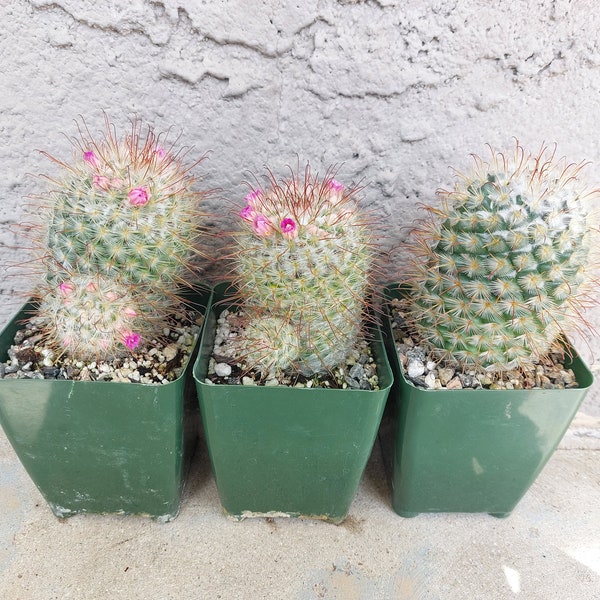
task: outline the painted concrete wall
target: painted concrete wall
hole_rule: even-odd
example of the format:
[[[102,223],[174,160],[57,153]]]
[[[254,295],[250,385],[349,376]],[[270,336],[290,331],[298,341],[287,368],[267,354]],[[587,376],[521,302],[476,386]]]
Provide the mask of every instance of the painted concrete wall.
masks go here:
[[[542,142],[558,142],[559,151],[574,161],[589,159],[593,164],[587,173],[600,184],[600,46],[600,13],[594,0],[509,0],[491,8],[489,0],[437,1],[361,0],[234,0],[230,2],[191,0],[30,0],[0,1],[0,265],[25,262],[28,255],[13,233],[13,224],[27,221],[31,207],[26,197],[39,191],[42,182],[30,174],[54,172],[37,148],[67,159],[71,152],[66,136],[77,133],[73,121],[81,113],[93,131],[101,130],[104,108],[119,127],[134,115],[162,130],[172,127],[196,157],[210,150],[210,157],[200,166],[206,188],[220,188],[224,197],[235,199],[244,196],[249,172],[261,175],[265,164],[284,175],[286,165],[308,160],[321,173],[332,163],[340,165],[338,178],[348,183],[361,180],[366,184],[365,200],[386,223],[387,245],[396,245],[406,233],[402,228],[417,216],[416,203],[435,200],[435,189],[452,185],[451,165],[463,170],[470,164],[469,153],[486,153],[486,143],[505,148],[516,136],[525,146],[536,150]],[[18,267],[0,273],[0,325],[5,322],[21,303],[21,293],[30,285]],[[594,338],[583,352],[594,364],[600,341]],[[215,198],[210,208],[225,218],[224,201]],[[598,310],[589,319],[600,321]]]

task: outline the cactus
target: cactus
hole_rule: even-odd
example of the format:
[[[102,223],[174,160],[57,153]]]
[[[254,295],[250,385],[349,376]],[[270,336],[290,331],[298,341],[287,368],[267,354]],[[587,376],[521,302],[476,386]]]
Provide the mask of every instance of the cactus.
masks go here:
[[[124,277],[133,284],[145,284],[167,290],[180,283],[187,274],[198,231],[197,208],[198,197],[191,189],[194,180],[178,155],[162,145],[161,140],[150,128],[143,138],[140,122],[134,122],[130,134],[118,140],[107,121],[104,137],[99,141],[83,134],[77,143],[74,163],[70,165],[57,161],[63,168],[63,177],[53,181],[55,187],[47,193],[47,205],[41,216],[46,225],[45,235],[50,268],[60,277],[63,273],[100,274],[110,277]]]
[[[528,154],[517,142],[513,156],[493,151],[489,164],[477,156],[472,174],[458,178],[452,192],[440,192],[442,207],[428,209],[433,218],[415,230],[410,246],[413,251],[409,280],[412,288],[407,299],[410,322],[420,338],[441,355],[452,358],[464,365],[479,366],[491,371],[501,371],[528,366],[554,349],[560,349],[560,339],[581,321],[581,311],[586,305],[590,279],[587,267],[591,245],[586,200],[592,193],[585,190],[580,180],[581,165],[555,159],[555,151],[543,146],[537,155]]]
[[[373,252],[367,225],[354,199],[355,189],[347,190],[329,174],[322,180],[311,174],[307,166],[303,180],[293,173],[290,179],[277,181],[271,173],[269,187],[265,190],[256,189],[245,197],[247,204],[241,212],[243,226],[237,237],[234,280],[248,320],[243,342],[248,366],[266,374],[287,370],[300,372],[307,376],[328,370],[340,364],[352,349],[360,330],[370,286]]]
[[[197,239],[200,232],[198,204],[201,195],[192,191],[193,178],[183,162],[182,152],[175,153],[172,146],[165,147],[165,140],[149,128],[144,137],[140,121],[133,122],[129,133],[119,140],[107,118],[104,136],[96,142],[87,130],[74,142],[75,156],[71,165],[46,155],[62,167],[62,176],[50,180],[53,186],[44,194],[38,248],[46,268],[45,278],[39,292],[39,313],[46,325],[46,339],[65,352],[80,359],[117,356],[134,349],[142,338],[150,339],[159,335],[163,321],[180,301],[177,292],[193,271],[191,260],[197,252]]]
[[[158,326],[144,317],[139,305],[139,299],[132,294],[129,287],[102,276],[79,275],[61,283],[58,294],[47,294],[40,301],[37,314],[46,323],[48,342],[81,359],[91,360],[101,357],[113,357],[122,353],[124,348],[135,351],[141,340],[140,331],[147,331]]]

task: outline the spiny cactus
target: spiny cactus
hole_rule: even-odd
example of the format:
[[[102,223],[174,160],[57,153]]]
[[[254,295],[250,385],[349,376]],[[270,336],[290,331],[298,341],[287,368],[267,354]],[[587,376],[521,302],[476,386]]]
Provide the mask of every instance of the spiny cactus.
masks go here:
[[[267,190],[256,189],[245,197],[247,204],[241,212],[243,227],[237,238],[234,281],[248,317],[248,324],[243,342],[248,365],[264,373],[271,373],[281,370],[296,370],[306,375],[331,369],[343,361],[351,350],[360,330],[370,286],[373,252],[368,228],[354,198],[355,190],[347,190],[329,174],[322,180],[312,175],[307,167],[303,180],[294,173],[291,178],[277,181],[272,174]]]
[[[198,233],[197,205],[199,197],[191,190],[194,179],[178,154],[163,146],[163,140],[149,128],[143,137],[141,122],[134,122],[129,134],[118,140],[107,121],[105,135],[99,142],[84,133],[75,145],[76,153],[72,164],[55,161],[63,167],[62,178],[52,180],[54,187],[48,192],[42,218],[46,225],[47,254],[51,271],[74,273],[100,274],[125,278],[133,284],[147,284],[168,290],[185,278]]]
[[[442,208],[428,208],[433,218],[415,231],[410,245],[413,251],[410,279],[409,318],[419,337],[441,353],[467,365],[475,365],[497,371],[523,367],[555,348],[563,335],[581,322],[581,311],[587,301],[589,275],[590,231],[585,201],[591,194],[580,182],[581,164],[569,164],[563,159],[555,160],[555,151],[544,147],[535,155],[529,154],[517,143],[513,156],[493,151],[489,163],[475,156],[475,169],[470,175],[459,177],[452,192],[440,192]]]
[[[139,305],[140,298],[135,296],[130,287],[103,276],[78,275],[60,284],[58,288],[59,294],[48,294],[43,297],[38,308],[38,315],[46,324],[48,341],[68,353],[83,359],[91,359],[99,357],[111,357],[121,354],[124,348],[133,350],[139,345],[141,338],[138,332],[145,331],[152,327],[156,328],[157,324],[149,320]]]
[[[107,118],[104,136],[96,141],[86,129],[74,143],[75,155],[71,165],[46,155],[61,166],[62,172],[60,178],[49,178],[53,186],[42,197],[41,224],[38,245],[47,272],[40,290],[39,312],[46,322],[47,338],[67,353],[82,359],[114,356],[135,349],[141,338],[155,338],[162,328],[161,323],[179,301],[178,290],[190,277],[200,231],[198,204],[202,195],[192,190],[194,179],[183,162],[184,155],[149,128],[143,136],[140,121],[133,122],[130,132],[119,140]]]

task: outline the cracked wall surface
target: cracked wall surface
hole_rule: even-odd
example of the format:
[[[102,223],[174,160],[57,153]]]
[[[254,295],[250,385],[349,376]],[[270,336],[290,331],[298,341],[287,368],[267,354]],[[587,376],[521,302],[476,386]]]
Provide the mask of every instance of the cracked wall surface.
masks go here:
[[[218,227],[226,227],[229,208],[224,199],[241,199],[253,174],[262,175],[266,164],[282,175],[287,165],[308,160],[319,173],[332,164],[339,165],[338,179],[365,183],[365,201],[385,223],[386,244],[391,248],[404,238],[407,224],[419,216],[417,203],[435,201],[435,190],[452,185],[452,166],[462,170],[470,165],[469,153],[486,153],[486,143],[499,147],[510,146],[513,136],[534,150],[544,142],[558,142],[559,152],[576,161],[591,160],[589,174],[598,184],[600,100],[600,14],[593,0],[510,0],[493,7],[485,0],[403,2],[396,0],[211,1],[193,0],[134,0],[130,2],[78,0],[17,0],[0,2],[0,155],[1,159],[0,266],[17,265],[0,272],[0,325],[14,313],[30,284],[19,267],[29,254],[16,236],[14,224],[27,222],[35,205],[28,199],[43,183],[33,175],[54,172],[38,148],[67,159],[71,152],[67,137],[76,133],[73,120],[82,114],[93,132],[101,129],[105,109],[120,128],[134,115],[162,130],[172,127],[185,145],[194,146],[195,157],[211,151],[199,170],[205,187],[222,190],[210,203]],[[583,351],[591,362],[600,349],[597,338]],[[597,311],[589,316],[592,322],[600,322]]]

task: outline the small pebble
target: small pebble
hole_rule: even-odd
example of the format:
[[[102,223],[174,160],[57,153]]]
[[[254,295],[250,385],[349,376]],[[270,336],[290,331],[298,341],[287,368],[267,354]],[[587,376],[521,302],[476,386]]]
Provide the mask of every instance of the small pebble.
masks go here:
[[[365,375],[365,371],[364,367],[360,364],[356,364],[354,365],[353,365],[348,374],[350,378],[360,381]]]
[[[177,355],[178,351],[178,347],[174,344],[170,344],[164,348],[163,353],[166,361],[169,362],[173,360],[174,360]]]
[[[407,369],[408,378],[412,379],[417,378],[421,376],[425,373],[425,365],[421,360],[415,359],[409,359]]]
[[[232,372],[232,368],[229,364],[220,362],[222,363],[219,363],[215,364],[214,369],[215,374],[220,377],[226,377],[230,376]]]
[[[462,389],[463,387],[462,385],[459,377],[454,377],[451,381],[450,380],[446,386],[446,389],[450,390],[457,389]]]
[[[425,385],[428,389],[434,389],[435,387],[436,378],[434,374],[435,373],[429,372],[426,376],[424,381]]]

